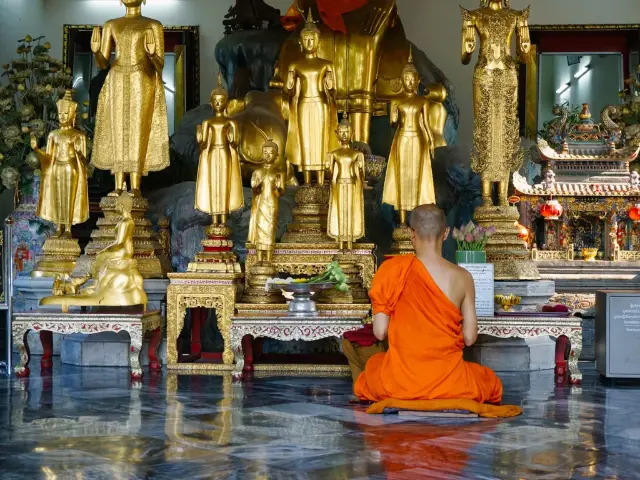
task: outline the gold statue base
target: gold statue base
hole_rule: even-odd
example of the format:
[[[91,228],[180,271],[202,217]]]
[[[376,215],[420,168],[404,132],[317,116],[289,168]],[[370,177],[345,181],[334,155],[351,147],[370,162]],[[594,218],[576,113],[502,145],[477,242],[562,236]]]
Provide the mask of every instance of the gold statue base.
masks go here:
[[[284,303],[285,299],[280,291],[266,291],[265,286],[268,279],[276,276],[277,272],[273,264],[267,263],[259,263],[251,267],[251,271],[247,273],[246,287],[241,302],[251,304],[273,304]]]
[[[293,209],[293,218],[282,238],[282,243],[334,243],[334,241],[327,236],[327,223],[329,192],[329,187],[327,183],[323,186],[317,185],[305,185],[298,188],[295,195],[295,199],[296,205]]]
[[[411,240],[411,230],[407,225],[402,225],[395,228],[392,234],[392,245],[389,253],[385,256],[389,257],[401,255],[407,255],[415,253],[412,241]]]
[[[537,280],[541,278],[536,265],[530,258],[530,253],[526,248],[524,241],[518,238],[518,232],[515,226],[520,217],[518,209],[512,206],[483,206],[476,208],[473,220],[485,229],[493,225],[496,229],[496,234],[489,239],[486,247],[487,261],[494,264],[494,280]]]
[[[196,254],[194,261],[189,263],[187,271],[192,272],[215,273],[241,273],[242,271],[236,255],[232,250],[233,246],[233,241],[228,238],[232,233],[230,228],[225,225],[210,225],[205,231],[208,238],[202,241],[203,252]]]
[[[346,271],[347,282],[352,289],[350,303],[369,302],[367,292],[370,287],[376,269],[377,261],[374,251],[376,246],[371,243],[355,243],[352,250],[343,252],[339,250],[337,243],[327,244],[279,243],[275,245],[272,262],[275,272],[272,276],[279,274],[314,276],[323,273],[330,262],[337,260]],[[252,286],[254,268],[259,264],[255,246],[247,245],[248,251],[245,262],[246,282],[246,288],[248,289]],[[336,302],[338,297],[334,297]]]
[[[143,278],[166,278],[166,274],[172,270],[166,246],[159,243],[151,223],[145,216],[148,209],[148,201],[143,197],[133,197],[132,215],[135,223],[135,228],[133,240],[134,244],[134,257],[137,261],[138,269]],[[92,232],[92,239],[85,249],[85,254],[77,261],[73,276],[82,276],[88,273],[97,253],[115,241],[115,226],[121,218],[115,209],[116,196],[110,195],[102,198],[100,205],[104,217],[99,219],[97,223],[98,228]],[[161,237],[168,236],[168,231],[161,233]],[[160,228],[167,229],[167,224],[163,223]]]
[[[70,275],[73,271],[81,252],[77,239],[70,238],[50,237],[45,240],[43,247],[43,255],[38,261],[34,269],[31,273],[31,277],[55,277],[58,275]]]
[[[332,259],[338,262],[347,279],[346,282],[349,288],[348,292],[341,292],[334,288],[323,291],[318,299],[318,303],[325,304],[352,304],[356,303],[361,304],[370,302],[368,292],[363,286],[363,280],[360,274],[360,270],[356,265],[357,259],[347,251],[336,256]]]

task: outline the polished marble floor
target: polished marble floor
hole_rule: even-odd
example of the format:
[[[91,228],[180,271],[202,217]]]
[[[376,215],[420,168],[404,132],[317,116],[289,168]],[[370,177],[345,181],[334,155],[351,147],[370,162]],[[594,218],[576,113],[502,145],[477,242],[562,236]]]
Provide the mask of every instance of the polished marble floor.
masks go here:
[[[574,479],[591,478],[624,479],[640,478],[640,386],[603,386],[591,365],[584,365],[585,379],[580,388],[554,387],[553,372],[501,375],[507,392],[504,401],[524,406],[524,416],[509,420],[459,419],[422,419],[367,415],[362,407],[350,406],[350,379],[325,377],[281,377],[255,378],[243,384],[233,383],[230,377],[208,376],[146,375],[141,384],[130,385],[127,369],[84,368],[55,364],[53,376],[41,376],[35,360],[29,380],[0,378],[0,479],[329,479]]]

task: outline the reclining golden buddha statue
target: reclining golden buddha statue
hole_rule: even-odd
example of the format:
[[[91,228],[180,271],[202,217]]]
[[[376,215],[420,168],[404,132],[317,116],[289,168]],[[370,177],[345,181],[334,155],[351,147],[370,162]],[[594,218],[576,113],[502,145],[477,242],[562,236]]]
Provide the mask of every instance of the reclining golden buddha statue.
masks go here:
[[[67,275],[55,277],[53,291],[54,295],[43,298],[40,302],[40,306],[60,305],[63,312],[67,312],[69,306],[90,306],[95,307],[136,306],[141,305],[146,311],[147,297],[143,287],[143,279],[137,267],[137,263],[134,257],[133,237],[135,226],[131,212],[133,205],[133,196],[127,192],[126,185],[124,190],[116,200],[116,211],[122,216],[115,228],[115,241],[98,253],[88,275],[76,278],[71,278]],[[89,280],[93,280],[92,284],[81,289]]]

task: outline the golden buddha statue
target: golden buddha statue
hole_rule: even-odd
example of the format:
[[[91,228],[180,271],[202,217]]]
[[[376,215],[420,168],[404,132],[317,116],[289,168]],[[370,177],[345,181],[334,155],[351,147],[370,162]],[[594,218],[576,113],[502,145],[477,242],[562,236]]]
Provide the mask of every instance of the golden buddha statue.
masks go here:
[[[475,68],[473,86],[475,123],[474,128],[474,150],[472,158],[472,169],[481,175],[483,206],[493,205],[492,196],[493,183],[498,183],[499,206],[507,206],[509,179],[511,173],[520,167],[523,157],[523,151],[520,145],[518,111],[518,82],[516,62],[511,53],[511,42],[514,30],[517,34],[517,48],[522,60],[528,57],[531,45],[528,26],[529,7],[521,12],[509,8],[509,0],[483,0],[484,7],[471,11],[462,8],[463,25],[462,30],[462,61],[465,65],[469,63],[476,48],[476,31],[479,36],[481,43],[478,61]]]
[[[54,292],[64,294],[46,297],[40,301],[40,306],[60,305],[65,313],[69,306],[133,306],[142,305],[146,311],[147,297],[143,287],[143,279],[138,270],[134,254],[133,236],[135,225],[131,212],[133,205],[133,196],[126,191],[126,184],[125,189],[116,200],[116,211],[121,217],[116,226],[114,242],[98,253],[89,273],[86,277],[72,279],[65,277],[57,279]],[[77,290],[83,285],[91,279],[94,279],[93,285]],[[68,296],[65,292],[78,292]],[[61,282],[69,282],[68,286],[62,285]]]
[[[337,134],[342,147],[328,154],[328,159],[331,182],[327,228],[328,236],[338,241],[340,250],[351,249],[354,241],[364,236],[364,196],[363,192],[364,184],[364,154],[350,147],[352,136],[352,126],[345,115],[338,127]]]
[[[122,193],[125,180],[125,174],[129,174],[133,195],[140,196],[141,177],[151,171],[161,170],[169,166],[169,145],[167,111],[162,76],[164,61],[164,36],[162,23],[141,15],[142,0],[120,0],[126,8],[126,16],[107,21],[103,28],[95,27],[91,40],[91,48],[100,69],[108,69],[114,44],[116,49],[115,61],[111,66],[99,98],[92,161],[97,168],[111,170],[115,176],[115,194]]]
[[[402,78],[406,99],[398,103],[392,104],[390,119],[392,123],[398,125],[393,141],[388,161],[382,202],[393,206],[399,211],[401,224],[406,224],[406,213],[423,204],[435,204],[435,193],[431,162],[435,148],[434,136],[429,122],[430,116],[430,102],[424,97],[418,95],[420,76],[413,62],[411,53],[402,74]]]
[[[305,54],[304,58],[290,64],[285,88],[289,95],[289,122],[286,149],[286,160],[295,165],[303,172],[305,184],[310,185],[313,171],[317,176],[317,184],[324,185],[326,153],[339,147],[334,133],[337,128],[337,111],[333,94],[335,87],[332,63],[317,56],[320,39],[320,31],[313,21],[310,10],[305,26],[300,33],[300,40]]]
[[[89,216],[89,209],[86,158],[86,137],[85,133],[75,128],[75,121],[77,109],[77,103],[73,101],[71,91],[67,90],[63,99],[57,102],[58,117],[60,124],[60,128],[52,131],[48,136],[45,152],[37,147],[37,138],[31,134],[31,146],[40,160],[41,178],[40,193],[36,213],[40,218],[55,223],[57,227],[56,238],[71,238],[71,226],[77,224],[85,222]]]
[[[266,141],[263,145],[263,165],[253,173],[251,184],[253,195],[248,237],[247,241],[256,247],[258,264],[271,263],[275,245],[278,215],[278,199],[284,193],[285,185],[285,175],[275,167],[278,151],[278,145],[260,129],[255,125],[256,129],[264,135]]]
[[[241,170],[237,147],[238,135],[238,124],[224,114],[228,101],[228,92],[222,85],[222,76],[218,73],[218,84],[211,94],[211,103],[215,116],[208,119],[201,125],[197,126],[197,138],[201,150],[197,178],[195,197],[195,207],[199,210],[211,214],[213,219],[212,225],[224,225],[230,212],[241,209],[244,205]]]

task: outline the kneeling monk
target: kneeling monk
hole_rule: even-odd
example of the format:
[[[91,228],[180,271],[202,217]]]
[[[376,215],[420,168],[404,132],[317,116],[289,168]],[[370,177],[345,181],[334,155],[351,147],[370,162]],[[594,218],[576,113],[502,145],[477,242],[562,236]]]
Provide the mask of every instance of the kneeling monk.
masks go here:
[[[448,234],[443,211],[432,205],[423,205],[416,208],[411,215],[410,224],[416,255],[401,256],[385,261],[375,276],[370,293],[374,313],[373,332],[380,342],[388,337],[389,346],[387,353],[377,353],[367,361],[364,372],[359,375],[354,386],[355,395],[363,400],[379,401],[389,398],[404,400],[469,399],[482,403],[500,403],[503,389],[500,380],[489,368],[463,361],[463,348],[474,344],[477,338],[477,320],[475,308],[475,291],[472,277],[467,271],[446,261],[441,254],[442,245]]]

